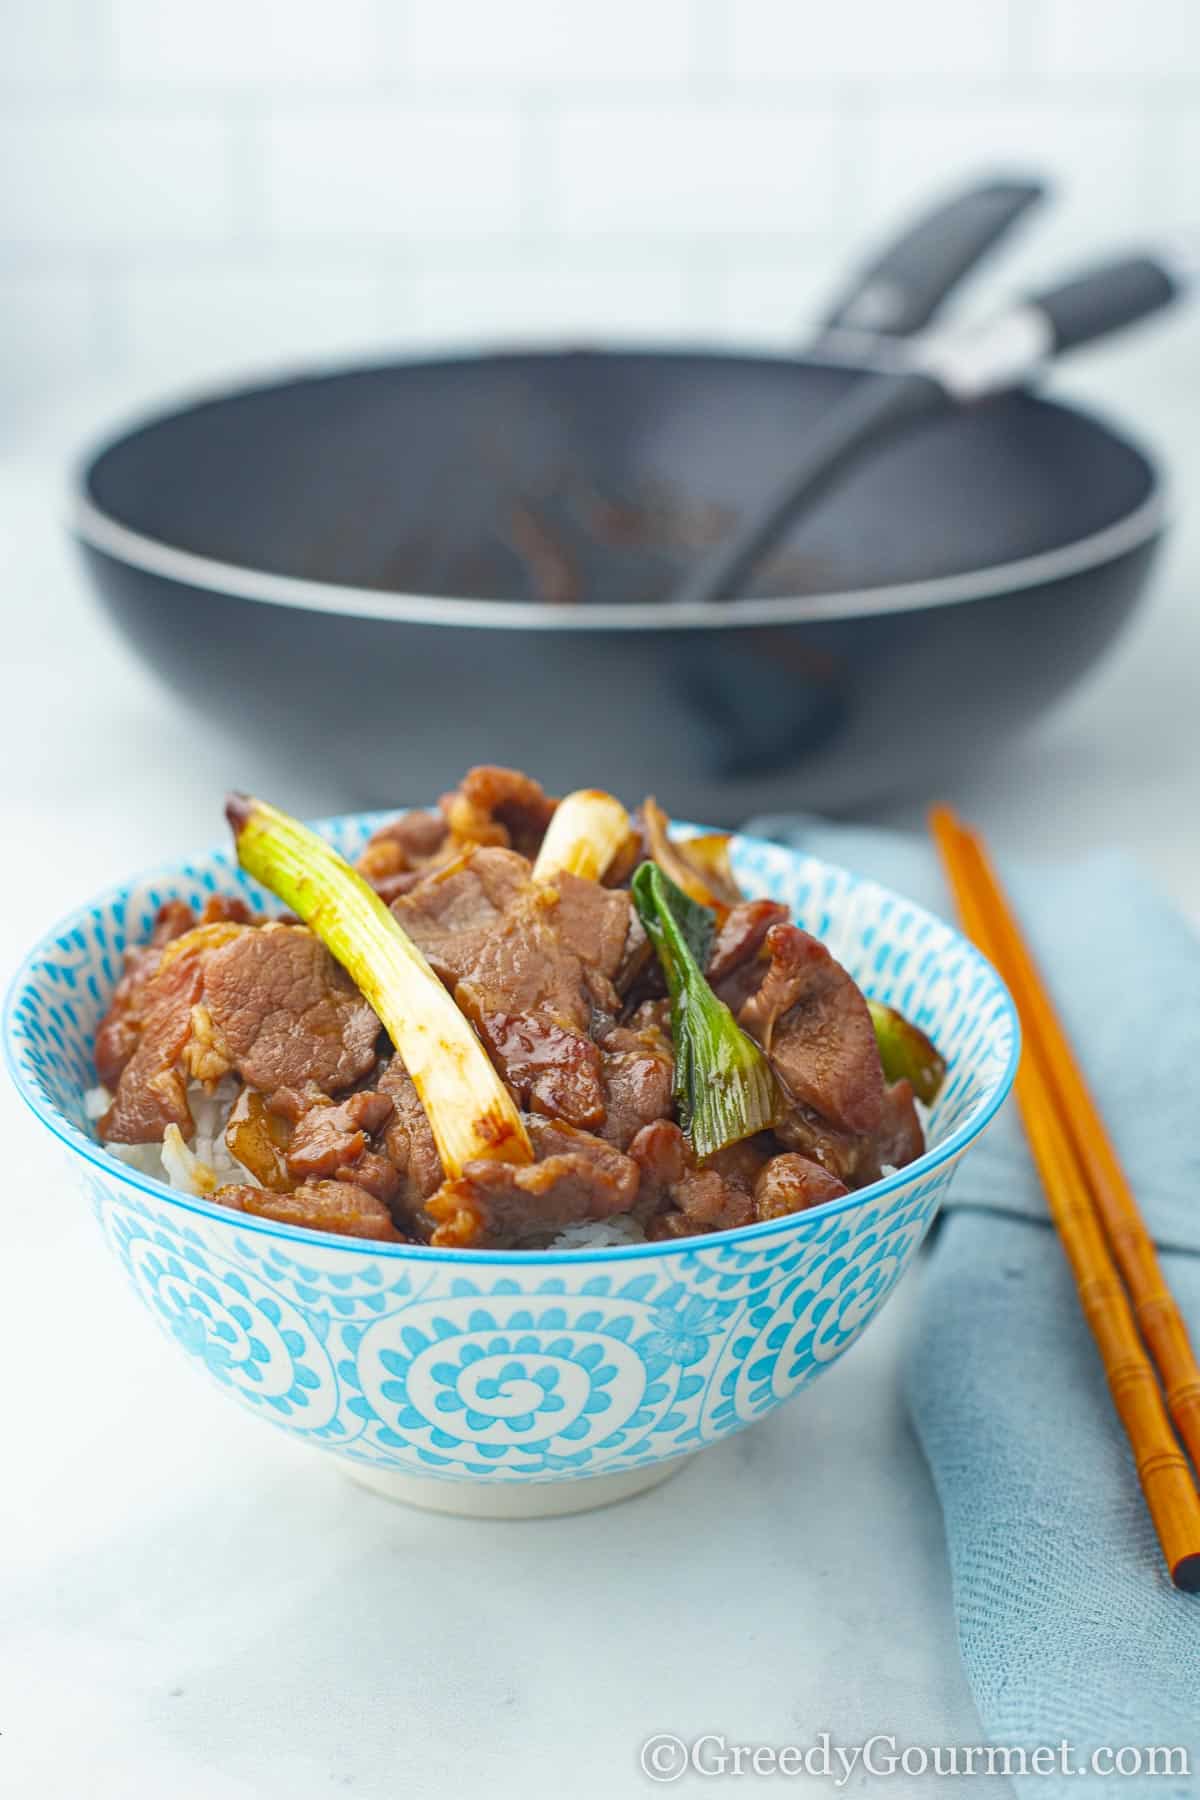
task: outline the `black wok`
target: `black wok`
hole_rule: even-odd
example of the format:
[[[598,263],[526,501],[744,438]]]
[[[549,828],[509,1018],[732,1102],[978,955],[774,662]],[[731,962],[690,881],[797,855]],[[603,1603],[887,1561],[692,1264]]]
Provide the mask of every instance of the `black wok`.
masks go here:
[[[766,807],[856,807],[994,752],[1004,735],[1040,712],[1103,653],[1137,602],[1164,528],[1161,480],[1148,456],[1108,427],[1073,409],[1017,392],[932,423],[878,450],[788,532],[737,600],[697,608],[662,603],[684,576],[786,470],[804,436],[867,375],[827,360],[678,351],[569,351],[414,360],[240,391],[149,422],[100,450],[82,474],[74,526],[105,603],[133,644],[215,723],[338,765],[348,800],[382,803],[437,792],[473,760],[524,764],[557,789],[599,783],[632,797],[653,786],[677,812],[722,823]],[[593,591],[571,593],[582,568]]]

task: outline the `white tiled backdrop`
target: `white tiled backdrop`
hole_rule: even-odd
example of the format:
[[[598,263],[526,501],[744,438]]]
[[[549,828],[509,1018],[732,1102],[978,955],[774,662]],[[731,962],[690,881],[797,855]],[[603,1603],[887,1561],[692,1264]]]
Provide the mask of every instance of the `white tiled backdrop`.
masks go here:
[[[796,340],[855,247],[935,189],[981,168],[1053,170],[1062,200],[994,279],[1033,277],[1070,258],[1200,220],[1200,0],[0,0],[0,385],[22,398],[58,383],[131,371],[179,384],[300,358],[485,338],[617,336]]]

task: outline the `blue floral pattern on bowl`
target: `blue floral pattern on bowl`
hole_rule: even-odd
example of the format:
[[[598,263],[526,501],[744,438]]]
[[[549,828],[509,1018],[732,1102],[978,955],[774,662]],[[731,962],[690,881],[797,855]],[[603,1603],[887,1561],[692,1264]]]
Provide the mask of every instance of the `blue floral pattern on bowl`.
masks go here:
[[[372,1472],[391,1470],[444,1483],[528,1484],[610,1475],[669,1463],[751,1422],[808,1384],[858,1339],[913,1259],[962,1156],[1005,1098],[1019,1049],[1012,1005],[992,970],[954,930],[878,885],[774,844],[737,838],[732,860],[745,890],[782,899],[801,924],[818,933],[874,996],[898,1005],[929,1031],[949,1058],[950,1074],[931,1118],[931,1150],[918,1163],[864,1191],[800,1215],[709,1238],[544,1254],[439,1251],[309,1234],[182,1196],[109,1157],[90,1135],[83,1108],[95,1028],[119,973],[124,946],[145,937],[160,901],[177,896],[198,904],[218,889],[271,905],[221,850],[172,867],[94,900],[48,936],[28,957],[9,994],[4,1037],[14,1079],[82,1179],[108,1242],[159,1327],[238,1402],[301,1438]],[[324,823],[339,848],[353,855],[378,819],[361,814]]]

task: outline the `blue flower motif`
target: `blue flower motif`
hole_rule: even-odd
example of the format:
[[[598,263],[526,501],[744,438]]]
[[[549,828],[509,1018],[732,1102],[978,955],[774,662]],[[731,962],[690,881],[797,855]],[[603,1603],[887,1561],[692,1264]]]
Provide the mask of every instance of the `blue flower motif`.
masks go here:
[[[637,1346],[644,1356],[661,1356],[680,1367],[687,1367],[703,1359],[707,1352],[709,1338],[721,1329],[723,1316],[727,1309],[717,1300],[694,1294],[680,1306],[686,1291],[680,1283],[671,1286],[651,1310],[654,1328]]]
[[[200,1311],[184,1304],[177,1295],[172,1306],[162,1308],[171,1331],[176,1340],[188,1353],[202,1361],[212,1374],[223,1382],[227,1382],[233,1367],[233,1359],[227,1345],[213,1334]]]
[[[514,1390],[522,1394],[526,1408],[518,1412],[485,1412],[465,1399],[459,1389],[462,1373],[484,1356],[478,1346],[468,1343],[462,1348],[458,1363],[442,1362],[434,1365],[430,1373],[440,1389],[435,1404],[440,1413],[464,1412],[466,1425],[472,1430],[485,1430],[494,1425],[503,1425],[513,1432],[529,1432],[539,1415],[549,1415],[563,1411],[564,1401],[554,1390],[559,1386],[559,1371],[551,1365],[530,1369],[523,1360],[510,1359],[492,1376],[480,1376],[473,1386],[474,1401],[504,1403],[512,1398]]]

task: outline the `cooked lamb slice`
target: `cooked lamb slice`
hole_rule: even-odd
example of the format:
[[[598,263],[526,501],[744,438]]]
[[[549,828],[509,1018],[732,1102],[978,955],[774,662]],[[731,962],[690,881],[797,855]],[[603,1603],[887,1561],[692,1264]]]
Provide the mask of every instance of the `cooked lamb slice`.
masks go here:
[[[414,810],[392,820],[374,832],[357,860],[356,868],[381,894],[400,877],[407,877],[410,883],[418,879],[424,867],[445,853],[449,834],[445,819],[439,814]]]
[[[131,1143],[161,1142],[167,1125],[175,1124],[186,1138],[192,1135],[193,1123],[186,1096],[187,1079],[208,1074],[205,1035],[209,1022],[202,1000],[204,970],[214,954],[234,937],[250,933],[251,928],[229,920],[192,926],[150,949],[154,962],[140,965],[136,994],[131,991],[123,1004],[123,1029],[132,1033],[134,1046],[117,1079],[112,1104],[96,1124],[100,1136],[108,1141]],[[219,1077],[229,1066],[222,1060],[214,1073]],[[113,1037],[107,1038],[106,1055],[113,1051]],[[203,1067],[193,1066],[193,1052]],[[183,920],[176,915],[171,926]]]
[[[544,1242],[569,1225],[607,1218],[630,1210],[637,1192],[639,1171],[632,1159],[591,1134],[531,1115],[526,1122],[538,1160],[525,1166],[483,1161],[469,1163],[457,1180],[448,1181],[427,1201],[425,1211],[434,1224],[432,1244],[445,1247],[505,1247]]]
[[[795,1102],[775,1128],[775,1135],[780,1145],[818,1163],[850,1187],[856,1188],[879,1178],[881,1166],[876,1133],[840,1132],[812,1109]]]
[[[754,1187],[755,1215],[761,1221],[782,1217],[845,1195],[849,1191],[845,1184],[818,1163],[793,1152],[772,1157],[760,1171]]]
[[[718,928],[709,957],[707,978],[720,998],[736,1012],[759,987],[768,963],[762,954],[768,932],[774,925],[788,922],[787,906],[769,900],[742,901],[732,907]]]
[[[257,916],[247,902],[242,897],[213,893],[207,898],[199,921],[203,925],[225,922],[251,924],[256,922]]]
[[[384,1151],[368,1147],[348,1165],[337,1168],[336,1178],[341,1181],[349,1181],[371,1193],[390,1206],[399,1193],[402,1178],[390,1158]]]
[[[673,1102],[674,1052],[667,1022],[667,1002],[647,1001],[624,1023],[599,1031],[601,1076],[606,1116],[599,1135],[625,1150],[642,1127],[670,1115]]]
[[[619,1003],[611,984],[623,948],[630,904],[628,895],[564,873],[551,884],[526,884],[484,937],[470,965],[460,972],[456,997],[465,1007],[467,986],[474,1008],[481,1012],[501,1011],[522,1016],[537,1014],[586,1031],[596,1007],[615,1012]]]
[[[764,941],[770,959],[760,987],[741,1007],[738,1021],[763,1045],[790,1095],[838,1132],[871,1135],[879,1130],[883,1116],[884,1078],[870,1013],[856,984],[820,941],[792,924],[773,924]]]
[[[307,1229],[379,1241],[408,1242],[393,1222],[386,1202],[352,1181],[319,1179],[283,1193],[246,1185],[228,1185],[218,1189],[213,1197],[217,1203],[238,1211]]]
[[[462,842],[513,848],[530,859],[535,856],[558,802],[547,796],[537,781],[519,771],[492,765],[482,765],[469,769],[457,789],[441,798],[441,808],[453,837]]]
[[[244,1080],[266,1092],[311,1082],[331,1096],[352,1085],[372,1071],[380,1028],[376,1015],[319,940],[305,926],[271,923],[241,932],[210,957],[204,971],[203,998],[215,1045]]]
[[[202,992],[204,950],[199,946],[175,957],[153,974],[137,1002],[141,1022],[135,1048],[121,1071],[111,1105],[98,1122],[97,1129],[102,1141],[132,1144],[161,1142],[167,1125],[176,1125],[187,1139],[194,1131],[180,1059],[191,1033],[192,1011]]]
[[[818,1163],[853,1188],[878,1179],[886,1167],[903,1167],[925,1151],[924,1135],[909,1083],[903,1079],[884,1090],[881,1121],[877,1130],[870,1133],[839,1132],[810,1108],[794,1105],[776,1128],[776,1136],[783,1145]]]
[[[474,966],[485,939],[530,880],[530,865],[525,858],[504,848],[486,848],[477,850],[425,877],[413,889],[393,902],[392,911],[409,936],[417,943],[441,979],[451,986]]]
[[[590,1130],[604,1123],[605,1101],[598,1050],[590,1034],[596,1011],[615,1012],[620,1004],[610,979],[620,960],[629,918],[629,895],[567,874],[548,884],[528,884],[486,936],[473,963],[454,988],[456,1002],[474,1024],[500,1072],[524,1108]]]
[[[612,980],[619,995],[633,1005],[644,997],[651,997],[652,986],[655,998],[665,994],[665,984],[649,938],[636,911],[631,909],[628,931],[620,962]]]
[[[192,928],[196,923],[191,907],[182,900],[168,900],[159,908],[148,941],[126,951],[123,971],[108,1010],[98,1029],[94,1052],[95,1065],[100,1082],[114,1090],[123,1070],[133,1056],[145,1022],[145,1000],[148,987],[159,965],[163,946]]]
[[[377,1076],[378,1091],[392,1101],[393,1113],[384,1133],[384,1149],[399,1179],[393,1202],[397,1216],[409,1224],[415,1235],[427,1238],[430,1227],[423,1213],[424,1202],[443,1184],[443,1170],[428,1119],[413,1082],[400,1058],[396,1055]]]
[[[643,1128],[629,1145],[629,1154],[642,1172],[637,1211],[651,1239],[693,1236],[753,1223],[755,1217],[753,1195],[755,1179],[770,1153],[768,1138],[758,1138],[728,1147],[698,1168],[678,1125],[664,1118]]]
[[[317,1177],[336,1175],[358,1162],[369,1149],[370,1139],[392,1118],[394,1108],[390,1097],[379,1092],[366,1089],[356,1091],[337,1103],[323,1099],[306,1110],[295,1126],[287,1153],[288,1168],[294,1178],[301,1182]]]
[[[561,1026],[550,1016],[478,1009],[478,1000],[468,984],[461,984],[455,992],[491,1058],[524,1109],[586,1129],[602,1126],[605,1116],[605,1092],[601,1076],[601,1053],[587,1033],[572,1026]]]
[[[556,892],[555,930],[565,947],[582,962],[592,1004],[601,1011],[615,1011],[620,1003],[614,985],[624,963],[635,915],[629,893],[562,872],[543,891]]]
[[[878,1137],[878,1153],[881,1164],[899,1168],[906,1166],[925,1152],[924,1130],[916,1108],[911,1084],[905,1077],[885,1088],[883,1116]]]
[[[397,871],[391,874],[368,877],[371,885],[384,903],[390,907],[394,901],[413,890],[422,880],[427,872],[423,869]]]
[[[430,877],[393,905],[395,916],[424,951],[478,1031],[498,1069],[525,1108],[589,1129],[604,1122],[604,1096],[598,1054],[589,1032],[596,1013],[615,1013],[621,1004],[612,983],[624,953],[631,914],[629,894],[564,873],[551,882],[533,883],[527,861],[510,850],[481,848],[451,868]]]

